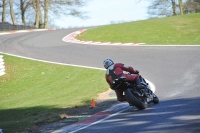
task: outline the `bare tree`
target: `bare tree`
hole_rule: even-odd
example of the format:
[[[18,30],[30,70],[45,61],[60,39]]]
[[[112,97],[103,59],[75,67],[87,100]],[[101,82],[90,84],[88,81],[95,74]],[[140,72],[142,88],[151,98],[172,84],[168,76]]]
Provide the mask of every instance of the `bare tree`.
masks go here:
[[[183,15],[183,1],[182,0],[178,0],[179,2],[180,15]]]
[[[26,25],[26,21],[25,14],[28,8],[28,6],[29,8],[31,4],[31,0],[20,0],[20,6],[21,16],[22,22],[25,26]]]
[[[84,6],[86,4],[86,0],[59,0],[61,1],[55,0],[50,0],[49,5],[50,3],[49,8],[49,9],[53,14],[58,16],[62,14],[63,15],[69,15],[82,18],[84,18],[82,19],[86,18],[88,17],[84,16],[85,13],[79,10],[79,8]]]
[[[35,11],[35,21],[34,26],[37,28],[39,28],[40,23],[41,21],[40,22],[41,18],[41,10],[40,12],[41,5],[40,0],[32,0],[32,6]]]
[[[13,24],[17,24],[16,17],[15,19],[15,14],[13,8],[13,0],[9,0],[10,9],[10,13]]]
[[[40,1],[39,0],[35,0],[36,4],[36,13],[35,26],[37,28],[39,28],[40,14]]]
[[[200,12],[200,0],[187,0],[184,4],[184,13],[196,13]]]
[[[174,0],[153,0],[151,5],[148,8],[148,14],[149,14],[153,17],[163,17],[167,16],[176,15],[176,2],[175,4]]]
[[[49,6],[49,1],[48,0],[44,0],[44,28],[48,28],[48,14],[49,8],[48,10]]]
[[[10,14],[13,24],[15,24],[17,23],[16,18],[21,21],[25,26],[27,23],[33,25],[38,28],[48,28],[49,19],[52,20],[58,18],[63,15],[69,15],[81,18],[83,19],[86,18],[85,13],[80,10],[81,7],[85,6],[85,4],[90,0],[14,0],[1,0],[0,3],[0,8],[4,9],[2,13],[2,21],[6,21],[6,9],[8,5],[9,3],[10,11],[9,15]],[[8,3],[7,5],[6,1],[8,1]],[[2,3],[4,2],[6,3],[5,4]],[[3,5],[5,6],[4,8]]]
[[[177,15],[176,10],[176,4],[175,0],[171,0],[172,6],[172,8],[173,16]]]
[[[59,17],[61,15],[69,15],[77,17],[84,19],[88,17],[83,15],[86,13],[84,12],[82,12],[78,9],[81,7],[85,6],[88,0],[43,0],[42,2],[41,0],[42,6],[44,9],[44,28],[47,28],[48,27],[49,13],[51,13],[53,17],[54,16]]]
[[[196,3],[195,9],[195,11],[196,13],[200,12],[200,0],[194,0],[195,5]]]
[[[183,0],[154,0],[152,1],[152,5],[150,5],[148,9],[148,13],[153,16],[155,15],[156,17],[156,15],[159,16],[168,16],[180,14],[180,15],[184,14],[184,8],[183,4],[184,6]]]
[[[6,22],[6,7],[7,3],[6,0],[2,0],[2,5],[1,5],[3,9],[2,14],[2,22]]]
[[[50,17],[49,13],[53,16],[57,18],[61,15],[70,15],[75,16],[81,18],[87,18],[83,15],[84,13],[80,11],[79,12],[79,8],[85,5],[86,1],[89,1],[87,0],[31,0],[33,9],[34,9],[35,13],[35,26],[41,28],[48,28],[48,22]]]

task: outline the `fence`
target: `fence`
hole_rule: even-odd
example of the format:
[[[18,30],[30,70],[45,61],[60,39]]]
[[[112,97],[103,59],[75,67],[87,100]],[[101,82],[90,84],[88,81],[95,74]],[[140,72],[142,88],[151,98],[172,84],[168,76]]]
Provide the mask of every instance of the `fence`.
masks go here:
[[[1,76],[5,74],[5,69],[3,57],[4,56],[0,55],[0,76]]]
[[[7,22],[0,22],[0,31],[4,31],[15,30],[20,30],[31,29],[35,29],[35,27],[28,26],[22,25],[13,25]]]

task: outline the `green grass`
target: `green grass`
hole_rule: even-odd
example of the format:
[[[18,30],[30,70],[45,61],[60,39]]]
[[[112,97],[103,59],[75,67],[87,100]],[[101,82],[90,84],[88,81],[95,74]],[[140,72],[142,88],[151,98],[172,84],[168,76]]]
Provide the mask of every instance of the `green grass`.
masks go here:
[[[177,16],[162,18],[152,19],[140,21],[131,22],[120,24],[111,25],[90,29],[88,30],[76,38],[80,40],[92,41],[111,42],[124,42],[122,43],[136,42],[150,44],[171,44],[188,45],[192,44],[195,45],[199,45],[200,43],[200,13],[195,13],[197,14],[192,14]]]
[[[91,99],[97,97],[97,94],[108,90],[108,86],[104,78],[104,71],[91,69],[74,67],[68,66],[58,65],[46,63],[23,59],[6,55],[4,55],[5,64],[6,68],[6,75],[0,77],[0,128],[2,128],[4,132],[9,133],[20,131],[24,131],[27,127],[33,129],[33,128],[43,123],[47,123],[60,120],[62,114],[67,114],[74,110],[72,109],[76,106],[82,107],[87,106],[89,107]]]

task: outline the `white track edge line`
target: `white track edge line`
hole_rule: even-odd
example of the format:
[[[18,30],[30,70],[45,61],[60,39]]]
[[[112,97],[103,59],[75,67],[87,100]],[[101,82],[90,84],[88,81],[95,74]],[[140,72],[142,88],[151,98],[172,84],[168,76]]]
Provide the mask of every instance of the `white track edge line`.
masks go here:
[[[105,120],[117,115],[133,107],[128,105],[126,108],[113,114],[106,117],[102,119],[88,125],[84,127],[78,129],[74,131],[68,133],[74,133],[81,130],[91,126],[99,123],[104,121]]]
[[[16,57],[27,59],[37,61],[48,63],[62,65],[71,66],[84,68],[88,68],[101,70],[105,70],[106,69],[93,67],[85,66],[71,64],[61,63],[48,61],[36,59],[27,57],[21,56],[16,55],[3,52],[0,52],[2,54],[4,54]]]

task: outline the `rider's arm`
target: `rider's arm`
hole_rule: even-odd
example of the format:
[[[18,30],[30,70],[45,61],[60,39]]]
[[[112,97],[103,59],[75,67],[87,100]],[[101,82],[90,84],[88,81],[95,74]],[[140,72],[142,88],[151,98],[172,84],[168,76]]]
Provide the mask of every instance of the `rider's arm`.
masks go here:
[[[136,71],[133,67],[125,65],[126,64],[120,63],[115,64],[120,67],[123,71],[125,71],[129,72],[133,74],[137,73],[137,69]]]

